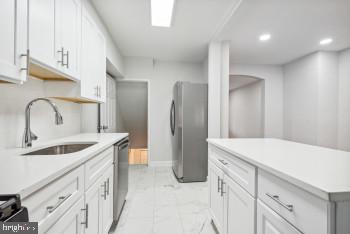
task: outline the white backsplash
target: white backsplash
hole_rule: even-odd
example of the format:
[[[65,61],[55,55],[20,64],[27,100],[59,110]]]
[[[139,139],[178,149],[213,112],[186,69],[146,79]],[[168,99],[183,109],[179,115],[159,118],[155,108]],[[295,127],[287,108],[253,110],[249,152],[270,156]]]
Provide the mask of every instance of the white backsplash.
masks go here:
[[[27,104],[33,99],[40,97],[45,97],[43,81],[35,79],[30,79],[22,85],[8,84],[0,84],[0,148],[12,148],[21,146],[25,120],[24,110]],[[54,113],[51,107],[46,103],[42,102],[38,102],[33,105],[31,113],[31,130],[40,138],[32,144],[34,144],[41,141],[77,134],[81,132],[81,106],[78,104],[52,99],[58,108],[63,117],[64,122],[63,125],[56,126],[54,123]]]

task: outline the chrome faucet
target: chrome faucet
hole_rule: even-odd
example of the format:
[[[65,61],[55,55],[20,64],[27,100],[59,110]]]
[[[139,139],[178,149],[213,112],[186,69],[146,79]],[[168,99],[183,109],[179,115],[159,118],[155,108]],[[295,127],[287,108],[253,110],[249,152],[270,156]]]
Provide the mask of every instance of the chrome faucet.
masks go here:
[[[31,131],[30,126],[30,114],[31,108],[34,103],[38,101],[44,101],[48,103],[53,109],[55,113],[55,123],[56,125],[60,125],[63,124],[63,120],[62,116],[59,112],[58,108],[57,107],[53,102],[46,98],[38,98],[33,100],[28,103],[25,109],[25,128],[23,138],[22,147],[25,148],[30,147],[32,146],[32,142],[33,140],[37,140],[39,138]]]

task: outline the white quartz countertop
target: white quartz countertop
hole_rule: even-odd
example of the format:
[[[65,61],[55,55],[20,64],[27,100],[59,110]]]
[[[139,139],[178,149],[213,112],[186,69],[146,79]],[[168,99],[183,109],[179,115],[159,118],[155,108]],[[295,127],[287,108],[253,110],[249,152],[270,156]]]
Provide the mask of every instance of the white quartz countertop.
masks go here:
[[[208,139],[209,143],[250,163],[256,166],[296,185],[326,200],[335,201],[350,200],[350,152],[342,151],[277,139],[261,138],[257,139]]]
[[[0,176],[0,194],[20,194],[22,199],[38,189],[63,175],[82,164],[96,155],[114,144],[128,135],[127,133],[103,133],[101,134],[81,134],[64,138],[52,140],[39,144],[34,147],[25,149],[19,148],[0,151]],[[46,155],[22,156],[22,154],[53,145],[68,143],[88,143],[90,142],[97,142],[97,144],[78,152],[69,154],[59,155]]]

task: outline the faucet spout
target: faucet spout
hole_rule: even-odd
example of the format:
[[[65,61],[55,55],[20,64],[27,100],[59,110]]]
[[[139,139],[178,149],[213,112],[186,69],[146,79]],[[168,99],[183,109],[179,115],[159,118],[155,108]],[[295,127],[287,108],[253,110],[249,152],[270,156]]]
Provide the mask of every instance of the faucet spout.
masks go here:
[[[56,105],[50,100],[46,98],[38,98],[33,100],[28,103],[25,109],[25,128],[23,138],[22,147],[25,148],[30,147],[32,146],[32,142],[33,140],[37,140],[39,138],[31,131],[30,124],[30,118],[31,108],[34,103],[38,101],[43,101],[49,104],[53,109],[55,113],[55,125],[59,125],[63,124],[63,118],[58,109]]]

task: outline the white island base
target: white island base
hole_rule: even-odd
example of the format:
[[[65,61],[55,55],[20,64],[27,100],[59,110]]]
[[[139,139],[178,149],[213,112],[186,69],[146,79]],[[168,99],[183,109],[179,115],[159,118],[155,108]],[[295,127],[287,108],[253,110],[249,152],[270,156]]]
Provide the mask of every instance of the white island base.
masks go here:
[[[350,234],[350,153],[346,152],[292,142],[275,139],[209,139],[209,198],[210,210],[213,221],[219,233],[228,234],[299,234],[303,233],[312,234]]]

